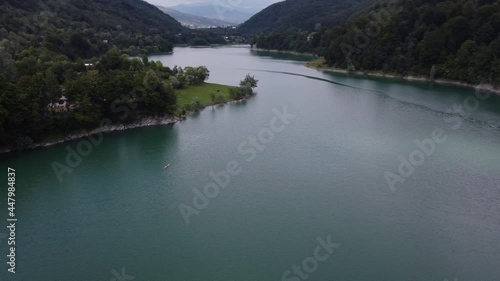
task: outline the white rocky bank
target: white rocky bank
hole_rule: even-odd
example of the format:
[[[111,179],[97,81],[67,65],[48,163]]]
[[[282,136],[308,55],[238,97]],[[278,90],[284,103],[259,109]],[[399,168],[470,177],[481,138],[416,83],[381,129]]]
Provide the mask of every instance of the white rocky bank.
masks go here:
[[[117,131],[121,131],[134,128],[155,126],[171,124],[181,121],[179,117],[166,116],[164,117],[148,117],[129,124],[120,124],[104,126],[95,129],[90,131],[84,131],[79,133],[71,134],[67,136],[62,139],[54,141],[41,143],[36,143],[30,146],[28,149],[34,149],[40,147],[45,147],[61,143],[68,141],[82,138],[96,134],[112,132]],[[11,152],[11,149],[0,149],[0,153],[4,153]]]

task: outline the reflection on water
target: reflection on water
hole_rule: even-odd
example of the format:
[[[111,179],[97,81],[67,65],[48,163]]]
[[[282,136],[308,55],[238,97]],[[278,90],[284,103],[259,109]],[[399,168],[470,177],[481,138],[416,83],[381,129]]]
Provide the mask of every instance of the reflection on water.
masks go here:
[[[310,255],[318,237],[330,237],[342,246],[308,280],[344,280],[363,281],[386,280],[442,280],[456,276],[461,280],[492,281],[499,275],[500,245],[498,240],[500,229],[500,164],[499,97],[491,97],[465,119],[457,131],[445,119],[449,108],[475,94],[473,89],[321,72],[304,67],[305,56],[251,51],[247,48],[220,48],[200,49],[176,48],[174,55],[152,56],[168,66],[205,65],[211,70],[210,82],[237,85],[248,72],[259,80],[258,94],[248,100],[208,108],[176,124],[105,134],[103,142],[59,184],[51,165],[55,161],[65,161],[68,146],[74,147],[78,141],[26,152],[1,155],[0,166],[17,168],[18,212],[19,270],[13,277],[0,270],[0,280],[75,280],[109,280],[111,271],[123,268],[138,280],[230,281],[281,280],[284,272]],[[398,170],[400,156],[407,157],[417,147],[415,141],[428,138],[437,127],[445,130],[448,137],[394,193],[389,188],[383,173]],[[179,210],[180,203],[193,205],[193,197],[213,180],[211,172],[223,171],[231,160],[238,161],[243,170],[186,226]],[[275,115],[273,109],[285,108],[297,117],[259,151],[255,161],[247,162],[237,148],[250,136],[257,136]],[[0,199],[0,210],[7,209],[6,201]],[[166,162],[173,163],[167,171],[163,169]],[[6,263],[6,255],[0,255],[0,263]]]

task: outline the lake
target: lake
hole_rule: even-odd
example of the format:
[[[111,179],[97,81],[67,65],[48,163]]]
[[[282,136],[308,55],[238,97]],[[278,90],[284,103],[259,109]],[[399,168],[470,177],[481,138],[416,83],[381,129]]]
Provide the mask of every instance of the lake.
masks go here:
[[[0,235],[1,280],[95,281],[99,280],[190,281],[262,281],[275,280],[362,281],[499,280],[500,273],[500,98],[460,87],[327,73],[305,68],[310,56],[252,51],[245,46],[207,49],[176,48],[174,54],[149,57],[169,66],[205,65],[211,70],[209,82],[236,85],[248,72],[259,80],[256,96],[246,101],[209,108],[174,125],[152,127],[105,134],[100,144],[92,146],[86,156],[76,163],[60,182],[53,169],[53,163],[67,163],[68,151],[83,148],[79,140],[31,151],[1,155],[2,181],[7,182],[7,166],[16,169],[16,275],[6,272],[7,239]],[[0,203],[2,218],[0,234],[7,234],[7,189],[5,183]],[[173,162],[168,170],[162,169],[166,162]]]

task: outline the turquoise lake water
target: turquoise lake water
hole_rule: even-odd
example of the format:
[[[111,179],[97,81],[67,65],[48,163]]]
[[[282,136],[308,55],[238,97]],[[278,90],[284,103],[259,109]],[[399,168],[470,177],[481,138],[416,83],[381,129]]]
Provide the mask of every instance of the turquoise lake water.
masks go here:
[[[258,94],[247,101],[211,108],[174,125],[152,127],[105,134],[102,143],[93,147],[86,157],[59,181],[52,168],[53,162],[66,163],[68,148],[77,150],[80,140],[31,151],[0,155],[1,180],[7,184],[6,167],[16,168],[17,262],[15,276],[6,271],[7,240],[0,235],[1,263],[0,280],[83,281],[114,280],[163,281],[263,281],[274,280],[363,281],[500,280],[500,98],[494,95],[481,101],[474,90],[457,87],[326,73],[306,68],[307,56],[252,51],[244,47],[206,49],[176,48],[174,54],[150,57],[169,66],[206,65],[211,71],[210,82],[235,85],[249,72],[259,80]],[[1,233],[7,234],[7,187],[0,195]],[[230,176],[229,183],[221,176],[222,184],[216,185],[211,173]],[[386,178],[388,174],[401,177],[391,188]],[[440,132],[440,143],[429,144],[434,133]],[[447,111],[465,103],[464,111]],[[171,168],[165,172],[162,165],[173,160]],[[425,152],[416,143],[420,141],[427,144]],[[322,246],[330,240],[335,249]]]

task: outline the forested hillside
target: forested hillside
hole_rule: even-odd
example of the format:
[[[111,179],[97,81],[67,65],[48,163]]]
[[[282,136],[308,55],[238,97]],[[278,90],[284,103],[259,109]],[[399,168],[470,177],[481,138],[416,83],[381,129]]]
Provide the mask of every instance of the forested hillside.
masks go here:
[[[241,25],[240,28],[243,32],[250,33],[258,33],[272,31],[283,31],[289,29],[301,29],[307,31],[313,31],[322,27],[331,27],[345,20],[349,14],[350,9],[360,3],[369,1],[367,0],[288,0],[273,4],[257,14]]]
[[[198,36],[184,28],[176,21],[153,6],[142,0],[44,0],[5,0],[0,2],[0,148],[24,149],[34,143],[53,138],[58,139],[76,131],[98,127],[103,117],[117,123],[129,122],[148,116],[171,114],[177,101],[173,88],[185,82],[172,78],[172,70],[157,63],[132,59],[128,55],[144,55],[148,53],[172,51],[173,43],[189,42]],[[134,103],[126,117],[119,109]],[[208,40],[212,38],[209,33],[199,35]],[[83,59],[91,59],[92,64],[85,64]]]
[[[349,66],[361,70],[381,70],[394,73],[428,75],[437,78],[446,78],[475,83],[486,82],[500,82],[500,2],[493,0],[481,0],[475,1],[467,0],[449,1],[405,0],[395,4],[386,3],[374,7],[373,11],[356,18],[343,25],[324,32],[322,45],[326,48],[321,51],[329,65],[345,68]],[[380,26],[380,32],[376,32],[375,25]]]
[[[431,0],[406,0],[396,1],[378,0],[367,9],[351,18],[344,24],[314,34],[297,32],[261,34],[252,41],[260,48],[303,51],[312,52],[324,56],[329,65],[350,70],[381,71],[406,75],[422,75],[434,78],[444,78],[474,83],[489,82],[500,83],[500,1],[490,0],[459,0],[453,1]]]
[[[17,55],[24,49],[31,47],[44,47],[51,51],[66,55],[71,59],[79,57],[88,58],[104,53],[111,46],[115,46],[130,53],[172,51],[172,44],[176,42],[176,34],[183,31],[182,26],[172,18],[146,2],[135,0],[88,0],[84,1],[74,0],[59,1],[53,0],[40,1],[36,0],[3,0],[0,5],[0,46],[3,50],[11,55]]]

